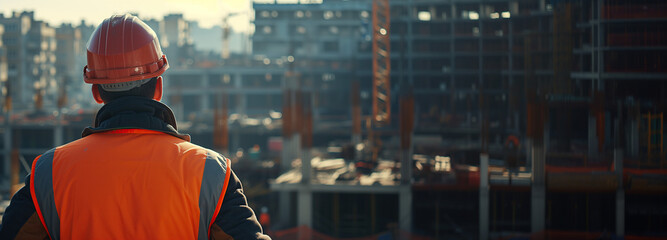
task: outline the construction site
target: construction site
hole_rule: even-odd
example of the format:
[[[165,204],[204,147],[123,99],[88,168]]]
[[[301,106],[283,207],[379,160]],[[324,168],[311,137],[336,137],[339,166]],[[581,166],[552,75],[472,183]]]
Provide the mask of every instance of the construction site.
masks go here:
[[[252,2],[252,12],[234,12],[222,19],[221,54],[199,54],[187,38],[187,22],[181,14],[170,15],[156,25],[166,37],[171,23],[182,34],[167,39],[175,42],[164,49],[173,67],[164,74],[164,102],[174,110],[180,131],[192,135],[192,142],[215,150],[230,158],[254,213],[270,215],[270,222],[263,222],[264,232],[277,239],[667,239],[667,163],[664,125],[667,106],[667,3],[659,0],[316,0]],[[35,157],[51,148],[80,138],[82,129],[91,125],[98,108],[91,99],[79,96],[85,45],[92,27],[46,33],[55,42],[79,40],[66,51],[75,70],[48,70],[63,62],[49,61],[48,54],[59,54],[29,40],[42,39],[48,25],[34,23],[25,31],[15,26],[33,13],[0,16],[0,81],[2,88],[0,196],[2,212],[12,195],[21,187]],[[255,31],[246,37],[248,52],[230,53],[228,18],[249,15]],[[41,55],[50,66],[36,65]],[[14,64],[12,59],[28,59]]]

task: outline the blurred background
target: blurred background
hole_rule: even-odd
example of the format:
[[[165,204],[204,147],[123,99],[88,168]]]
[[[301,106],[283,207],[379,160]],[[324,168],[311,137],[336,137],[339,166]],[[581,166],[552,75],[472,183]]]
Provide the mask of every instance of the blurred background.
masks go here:
[[[0,213],[23,182],[34,157],[53,147],[78,139],[99,108],[82,79],[87,40],[99,22],[115,13],[132,13],[143,19],[157,34],[171,67],[164,75],[165,101],[175,112],[180,132],[191,134],[193,142],[230,156],[233,168],[243,182],[248,201],[273,239],[654,239],[667,237],[667,162],[665,158],[664,129],[667,93],[667,3],[659,0],[349,0],[236,1],[208,0],[184,1],[117,1],[92,5],[88,1],[0,0],[0,76],[2,115],[0,119]]]

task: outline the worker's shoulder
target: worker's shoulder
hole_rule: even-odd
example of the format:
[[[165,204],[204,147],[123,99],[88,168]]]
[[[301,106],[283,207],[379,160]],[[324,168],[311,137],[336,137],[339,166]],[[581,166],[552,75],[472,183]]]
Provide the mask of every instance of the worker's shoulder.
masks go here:
[[[166,156],[182,156],[179,158],[200,158],[200,157],[217,159],[227,162],[226,158],[215,151],[191,142],[166,134],[160,134],[142,135],[150,138],[148,139],[141,139],[134,137],[128,138],[125,136],[98,134],[93,134],[57,147],[55,150],[61,153],[70,152],[85,152],[89,151],[97,153],[107,153],[117,151],[120,149],[132,148],[135,155],[143,151],[152,152],[152,154],[156,154],[153,149],[159,149],[160,154]]]
[[[74,148],[79,147],[85,145],[88,139],[86,138],[79,138],[79,139],[72,141],[56,147],[57,148],[51,149],[54,150],[60,150],[70,148]]]
[[[203,154],[210,158],[225,159],[226,159],[223,155],[215,151],[205,147],[204,147],[190,142],[184,141],[186,142],[178,143],[181,148],[183,152],[191,152],[193,151],[198,153],[199,154]]]

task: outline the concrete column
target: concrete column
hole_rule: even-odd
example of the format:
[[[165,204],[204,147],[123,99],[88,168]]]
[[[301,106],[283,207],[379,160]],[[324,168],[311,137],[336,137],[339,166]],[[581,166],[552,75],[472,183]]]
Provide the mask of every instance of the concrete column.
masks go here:
[[[244,94],[237,94],[237,113],[242,116],[246,114],[247,112],[247,98],[248,96]]]
[[[411,185],[404,185],[400,187],[399,194],[399,228],[404,231],[411,232],[412,222],[412,200]]]
[[[545,177],[545,157],[543,148],[540,146],[533,145],[531,157],[532,163],[532,175],[531,198],[531,232],[539,232],[545,230],[545,206],[546,200]]]
[[[618,185],[616,193],[616,233],[617,237],[624,237],[625,209],[625,196],[623,182],[623,158],[624,154],[622,149],[616,149],[614,152],[614,161],[615,171],[617,175],[618,179]]]
[[[311,157],[310,149],[306,148],[304,148],[301,154],[302,168],[301,167],[302,173],[302,183],[305,184],[310,184],[312,170],[311,161],[312,155]]]
[[[312,192],[309,187],[306,186],[298,190],[298,200],[297,205],[298,203],[297,216],[297,225],[299,226],[304,225],[312,228]]]
[[[292,144],[292,138],[289,138],[283,137],[282,141],[281,160],[281,166],[282,172],[285,172],[291,169],[291,163],[293,159]]]
[[[401,163],[400,167],[401,179],[401,184],[406,185],[411,185],[412,175],[412,167],[411,150],[409,149],[401,149],[400,154],[400,159]]]
[[[234,85],[233,90],[227,91],[232,93],[236,92],[236,94],[231,94],[229,98],[236,97],[236,105],[235,109],[236,113],[240,116],[245,115],[246,111],[246,96],[242,90],[243,86],[242,85],[242,77],[240,73],[237,73],[232,76],[232,80]],[[231,135],[230,148],[230,152],[235,152],[240,146],[240,136],[239,129],[233,129],[229,131]]]
[[[301,144],[301,138],[300,134],[296,133],[292,136],[291,151],[292,151],[291,155],[292,157],[290,161],[290,162],[295,159],[301,157],[302,157]]]
[[[242,88],[243,88],[242,83],[242,78],[240,73],[236,73],[238,74],[234,74],[234,79],[233,77],[234,84],[234,88],[237,92],[236,97],[237,97],[236,112],[240,115],[244,115],[246,112],[246,97],[248,97],[241,93],[243,93]]]
[[[531,168],[532,170],[532,149],[533,143],[532,145],[532,140],[528,138],[526,138],[524,144],[521,145],[523,145],[525,149],[526,163],[526,168]]]
[[[283,138],[283,148],[281,154],[282,162],[281,167],[283,172],[292,169],[291,165],[293,161],[297,158],[303,157],[301,151],[301,142],[299,134],[295,134],[290,138]]]
[[[486,153],[480,153],[480,174],[479,197],[479,239],[484,240],[489,239],[489,178],[488,172],[489,162],[489,155]]]
[[[290,220],[292,201],[290,198],[290,192],[288,191],[280,191],[279,194],[279,204],[280,206],[278,210],[278,223],[282,226],[286,226],[289,224]]]

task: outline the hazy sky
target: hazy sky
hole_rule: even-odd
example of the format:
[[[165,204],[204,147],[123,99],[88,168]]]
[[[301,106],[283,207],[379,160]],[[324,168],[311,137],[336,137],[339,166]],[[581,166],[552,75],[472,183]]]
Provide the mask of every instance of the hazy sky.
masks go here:
[[[156,18],[161,19],[165,15],[171,13],[183,13],[185,20],[197,20],[201,27],[209,27],[215,25],[221,25],[222,19],[226,14],[234,12],[251,12],[251,0],[105,0],[101,1],[96,0],[0,0],[0,12],[10,16],[12,11],[34,10],[36,19],[45,21],[56,27],[64,22],[77,24],[83,19],[89,24],[97,25],[104,19],[114,14],[127,12],[138,13],[141,18]],[[230,24],[238,31],[248,30],[250,14],[242,14],[229,19]]]

